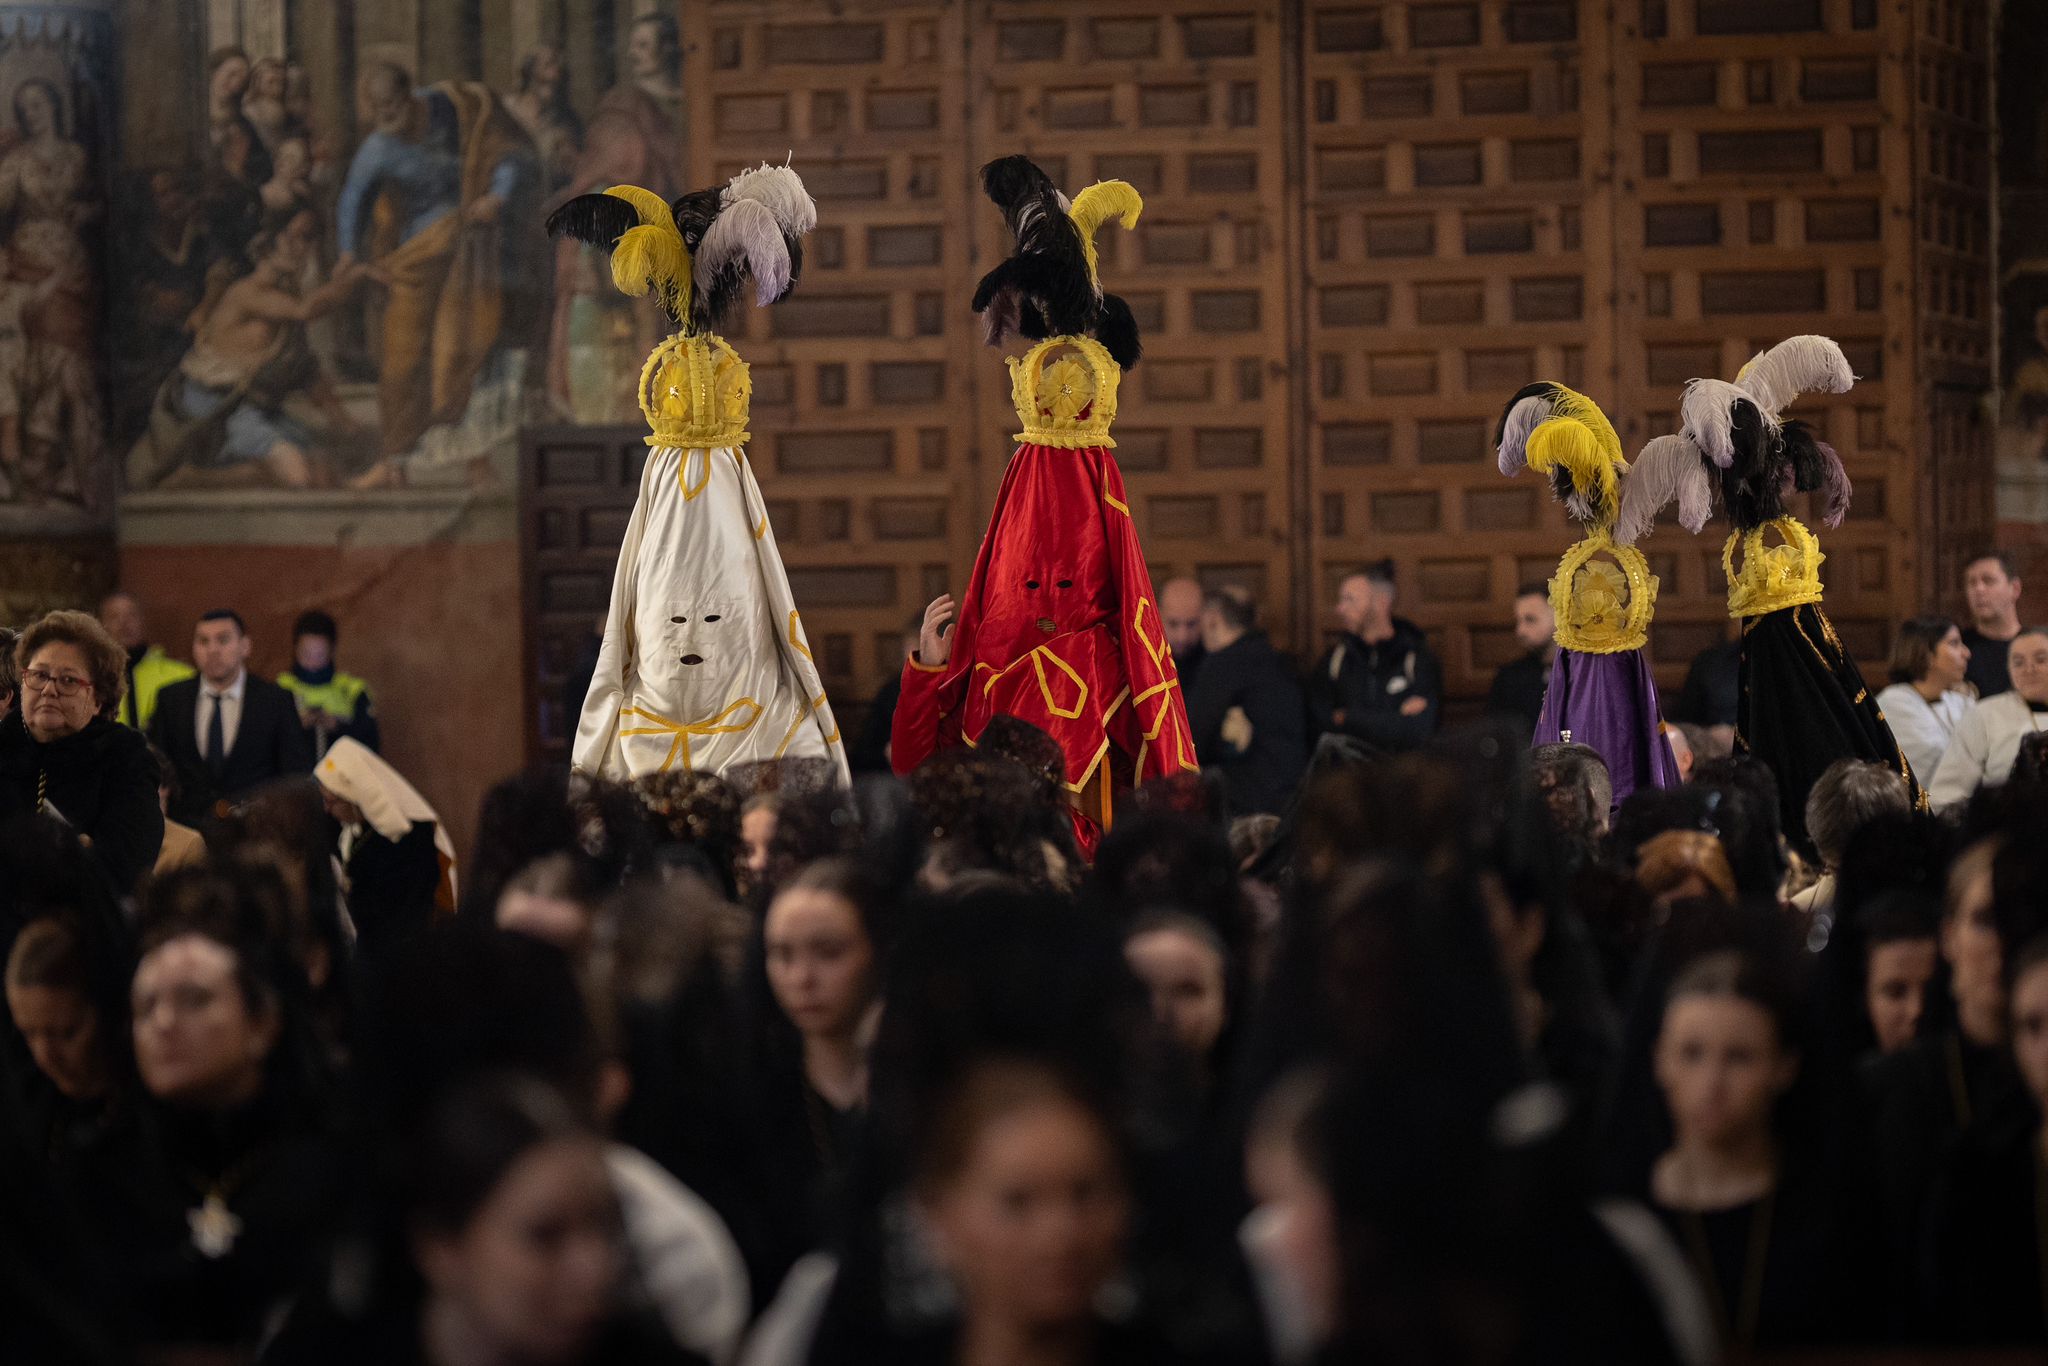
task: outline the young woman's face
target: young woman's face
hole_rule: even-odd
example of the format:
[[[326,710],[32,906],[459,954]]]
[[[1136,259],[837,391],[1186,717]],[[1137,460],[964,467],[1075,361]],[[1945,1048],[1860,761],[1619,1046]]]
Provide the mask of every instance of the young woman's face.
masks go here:
[[[770,905],[764,928],[767,973],[774,998],[795,1027],[806,1036],[841,1038],[853,1035],[874,997],[874,949],[854,905],[841,895],[807,888],[795,888],[780,893]]]
[[[1681,996],[1667,1006],[1655,1056],[1655,1069],[1679,1139],[1719,1146],[1769,1124],[1773,1104],[1792,1082],[1797,1061],[1784,1052],[1770,1014],[1758,1004],[1732,996]]]
[[[1936,646],[1929,657],[1928,679],[1946,690],[1960,687],[1966,678],[1970,652],[1963,642],[1958,628],[1952,627]]]
[[[62,987],[10,985],[6,991],[8,1008],[29,1049],[36,1067],[67,1098],[84,1101],[98,1099],[107,1089],[106,1069],[98,1047],[98,1013],[80,992]]]
[[[758,807],[744,813],[741,822],[742,851],[740,865],[736,870],[742,891],[761,885],[769,867],[770,849],[777,827],[776,812],[770,807]]]
[[[1958,889],[1941,929],[1941,952],[1950,965],[1952,989],[1959,1007],[1991,1017],[2002,1013],[2005,1006],[2001,944],[1993,912],[1991,871],[1988,866]]]
[[[1880,1052],[1893,1052],[1913,1041],[1924,1013],[1928,985],[1934,974],[1938,957],[1934,938],[1893,940],[1876,946],[1869,954],[1866,984],[1866,1006]]]
[[[2011,995],[2012,1013],[2012,1041],[2017,1067],[2038,1108],[2048,1114],[2048,962],[2041,962],[2024,971],[2013,984]]]
[[[1125,942],[1125,957],[1132,971],[1148,989],[1155,1018],[1192,1057],[1206,1059],[1223,1031],[1227,1019],[1224,962],[1217,950],[1198,936],[1180,928],[1165,927],[1134,935]]]
[[[1127,1218],[1126,1192],[1110,1140],[1094,1117],[1072,1102],[1048,1098],[1017,1108],[986,1123],[973,1141],[965,1168],[926,1201],[925,1212],[944,1263],[958,1284],[967,1315],[985,1315],[1027,1330],[1056,1328],[1081,1322],[1091,1314],[1096,1295],[1118,1266]]]
[[[279,1034],[275,1012],[253,1013],[237,978],[237,953],[212,939],[194,934],[175,938],[151,951],[138,965],[133,979],[131,1000],[135,1057],[143,1084],[157,1099],[198,1108],[229,1108],[251,1099],[261,1087],[264,1067]]]
[[[460,1311],[461,1320],[491,1359],[539,1363],[577,1361],[612,1308],[621,1269],[619,1213],[598,1142],[587,1139],[567,1139],[541,1144],[519,1157],[463,1229],[451,1235],[423,1235],[416,1246],[420,1269],[434,1295]]]
[[[1247,1148],[1247,1178],[1256,1207],[1246,1227],[1250,1235],[1278,1263],[1292,1283],[1318,1340],[1326,1339],[1335,1324],[1340,1272],[1337,1221],[1332,1197],[1326,1185],[1311,1171],[1293,1142],[1269,1136],[1254,1138]]]

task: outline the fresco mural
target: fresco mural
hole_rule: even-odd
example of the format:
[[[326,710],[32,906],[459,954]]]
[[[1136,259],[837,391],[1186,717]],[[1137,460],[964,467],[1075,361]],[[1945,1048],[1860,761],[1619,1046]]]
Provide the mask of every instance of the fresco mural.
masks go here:
[[[104,452],[101,264],[105,232],[112,27],[105,13],[57,6],[0,6],[0,533],[64,534],[107,524],[116,485]]]
[[[379,494],[408,487],[508,493],[521,424],[635,420],[631,384],[654,328],[593,273],[603,264],[548,243],[539,226],[555,202],[624,179],[671,191],[677,184],[680,46],[673,14],[616,12],[614,0],[461,0],[454,42],[429,42],[416,5],[359,0],[339,15],[323,0],[245,0],[194,8],[188,157],[122,168],[116,195],[129,228],[112,272],[125,335],[115,366],[109,433],[129,494],[218,500],[234,489]],[[40,170],[24,212],[85,224],[84,202]],[[24,276],[20,308],[74,306],[40,255]],[[509,32],[517,8],[538,38],[517,51],[485,53],[480,35]],[[599,91],[572,89],[572,71],[612,73]],[[8,161],[0,159],[0,213],[14,202]],[[30,92],[23,128],[52,124]],[[0,369],[13,303],[0,297]],[[128,71],[127,81],[161,80],[161,72]]]
[[[2048,95],[2035,75],[2048,60],[2048,33],[2037,23],[2019,22],[2016,9],[2008,8],[2000,35],[1998,219],[1999,345],[1998,513],[2003,543],[2037,558],[2048,544]]]

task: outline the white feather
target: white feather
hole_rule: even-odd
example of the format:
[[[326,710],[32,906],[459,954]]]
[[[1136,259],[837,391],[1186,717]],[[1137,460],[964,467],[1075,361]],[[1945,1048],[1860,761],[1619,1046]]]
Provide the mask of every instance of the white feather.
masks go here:
[[[760,167],[742,172],[732,178],[721,194],[721,203],[729,208],[740,201],[752,201],[764,205],[772,214],[781,231],[793,237],[803,236],[815,228],[817,219],[815,202],[805,189],[799,176],[789,167],[763,163]]]
[[[1689,532],[1698,533],[1711,515],[1713,479],[1704,454],[1695,442],[1683,434],[1656,437],[1642,448],[1628,472],[1622,477],[1614,536],[1618,544],[1631,545],[1652,529],[1656,516],[1667,503],[1677,500],[1679,521]]]
[[[1735,401],[1751,399],[1747,392],[1728,382],[1710,378],[1689,380],[1681,404],[1682,429],[1716,465],[1725,469],[1732,465],[1734,457],[1731,410]]]
[[[1536,426],[1551,416],[1551,403],[1545,398],[1530,396],[1520,400],[1511,407],[1504,421],[1497,456],[1500,472],[1509,477],[1516,477],[1527,465],[1526,446],[1529,436]]]
[[[697,289],[708,295],[720,271],[742,262],[754,280],[757,305],[767,305],[782,297],[790,286],[791,258],[779,224],[768,206],[749,198],[732,203],[712,222],[695,253],[694,278]]]
[[[1856,379],[1840,346],[1828,337],[1809,334],[1788,338],[1753,357],[1736,384],[1753,398],[1768,417],[1777,418],[1803,393],[1847,393]]]

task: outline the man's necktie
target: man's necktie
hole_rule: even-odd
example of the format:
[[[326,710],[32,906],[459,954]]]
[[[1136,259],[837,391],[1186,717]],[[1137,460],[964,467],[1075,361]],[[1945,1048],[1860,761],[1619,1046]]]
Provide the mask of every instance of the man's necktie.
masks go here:
[[[204,755],[207,768],[217,779],[224,769],[225,757],[224,723],[222,714],[223,694],[209,690],[207,695],[211,703],[207,726]]]

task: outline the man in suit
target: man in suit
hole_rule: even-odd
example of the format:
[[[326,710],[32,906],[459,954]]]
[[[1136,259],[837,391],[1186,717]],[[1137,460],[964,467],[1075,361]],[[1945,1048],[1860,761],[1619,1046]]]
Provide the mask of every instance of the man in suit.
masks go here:
[[[152,740],[171,758],[181,789],[170,814],[173,819],[202,828],[211,825],[232,803],[273,778],[311,773],[313,748],[290,695],[280,686],[249,674],[246,666],[251,642],[241,618],[233,610],[217,609],[204,613],[195,627],[193,657],[200,676],[168,685],[161,691],[149,731]]]
[[[1514,633],[1525,654],[1499,667],[1492,683],[1486,705],[1486,714],[1513,720],[1533,733],[1540,717],[1557,648],[1554,640],[1555,622],[1546,584],[1532,583],[1521,587],[1515,601]]]
[[[1187,698],[1189,724],[1204,773],[1220,775],[1230,815],[1281,814],[1288,808],[1308,758],[1304,701],[1292,667],[1257,628],[1256,603],[1247,592],[1233,586],[1208,591],[1199,616],[1205,662]]]

